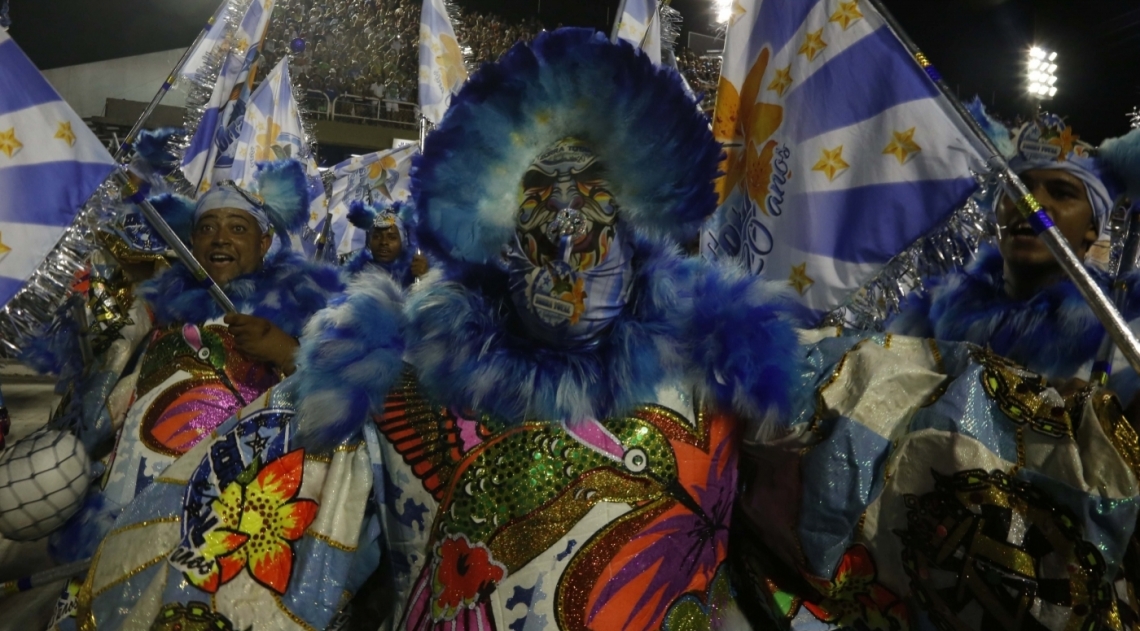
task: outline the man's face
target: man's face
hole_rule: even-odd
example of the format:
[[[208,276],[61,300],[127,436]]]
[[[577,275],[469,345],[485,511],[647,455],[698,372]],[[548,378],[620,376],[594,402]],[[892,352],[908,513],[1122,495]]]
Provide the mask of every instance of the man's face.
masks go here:
[[[398,228],[393,225],[381,227],[375,227],[370,231],[369,240],[369,247],[375,261],[383,263],[391,263],[399,257],[402,251],[402,244]]]
[[[192,234],[192,251],[196,259],[220,286],[237,277],[251,273],[259,269],[271,243],[271,236],[260,232],[258,224],[250,214],[242,210],[230,208],[209,210],[197,221]]]
[[[1035,169],[1023,173],[1020,177],[1073,248],[1078,258],[1083,258],[1088,248],[1097,238],[1093,212],[1088,196],[1086,185],[1077,177],[1067,172],[1055,169]],[[997,212],[998,223],[1002,227],[999,247],[1004,260],[1012,267],[1045,267],[1057,265],[1054,258],[1020,213],[1009,196],[1003,196]]]

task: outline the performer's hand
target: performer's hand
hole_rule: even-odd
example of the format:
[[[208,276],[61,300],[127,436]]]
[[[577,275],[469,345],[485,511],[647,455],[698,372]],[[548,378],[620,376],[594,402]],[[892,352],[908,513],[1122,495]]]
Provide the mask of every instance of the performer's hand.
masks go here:
[[[255,316],[240,314],[230,314],[223,318],[234,338],[238,350],[252,359],[273,364],[287,376],[295,372],[294,355],[298,345],[297,340],[266,319]]]
[[[427,258],[423,255],[417,252],[413,257],[411,263],[411,273],[417,278],[424,276],[428,271],[429,267]]]

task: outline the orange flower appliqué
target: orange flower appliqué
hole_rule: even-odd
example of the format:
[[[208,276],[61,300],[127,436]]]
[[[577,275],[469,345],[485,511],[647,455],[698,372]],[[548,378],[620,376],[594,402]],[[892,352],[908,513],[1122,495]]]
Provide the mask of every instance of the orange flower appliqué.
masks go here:
[[[890,629],[909,629],[909,617],[905,603],[896,595],[877,581],[877,571],[874,561],[866,547],[856,544],[846,551],[836,570],[835,579],[831,581],[810,576],[805,576],[825,597],[818,603],[803,603],[805,607],[818,619],[843,626],[853,625],[857,621],[865,621],[871,628]]]
[[[436,549],[437,564],[432,575],[432,613],[436,620],[453,619],[460,609],[474,607],[482,595],[490,592],[496,584],[506,576],[506,567],[492,558],[489,550],[481,543],[471,544],[465,535],[445,539]]]
[[[201,550],[202,555],[217,562],[215,568],[203,577],[192,581],[202,590],[213,593],[222,585],[230,581],[246,566],[257,582],[280,594],[287,590],[293,563],[292,542],[300,539],[317,514],[318,504],[314,500],[296,498],[303,477],[304,449],[298,449],[270,462],[258,471],[254,465],[225,488],[212,505],[222,524],[205,536],[206,544]]]

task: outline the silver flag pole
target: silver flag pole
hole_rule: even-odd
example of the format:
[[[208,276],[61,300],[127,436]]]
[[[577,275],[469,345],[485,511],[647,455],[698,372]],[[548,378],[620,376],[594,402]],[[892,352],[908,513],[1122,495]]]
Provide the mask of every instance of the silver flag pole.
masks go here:
[[[916,62],[935,84],[963,122],[990,154],[987,163],[1017,207],[1078,289],[1113,341],[1134,369],[1140,372],[1140,342],[1128,327],[1125,320],[1077,257],[1071,246],[1019,177],[1014,173],[1001,153],[930,62],[890,13],[880,0],[869,0],[875,9],[883,16],[889,29],[906,47]]]

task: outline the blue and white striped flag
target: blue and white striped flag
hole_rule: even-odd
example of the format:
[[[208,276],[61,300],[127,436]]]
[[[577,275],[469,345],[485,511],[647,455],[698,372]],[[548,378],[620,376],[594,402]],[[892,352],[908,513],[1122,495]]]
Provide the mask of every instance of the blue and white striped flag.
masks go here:
[[[717,182],[722,204],[701,241],[705,257],[740,259],[753,273],[787,282],[817,316],[837,308],[895,256],[946,220],[977,189],[969,168],[983,164],[983,151],[936,87],[871,6],[859,0],[737,0],[728,30],[714,123],[715,137],[728,146],[723,178]]]
[[[358,229],[348,222],[347,215],[350,204],[355,201],[370,201],[377,205],[387,205],[399,201],[407,201],[410,197],[410,170],[413,157],[419,152],[419,143],[411,143],[397,148],[353,157],[335,166],[334,171],[335,178],[329,200],[329,216],[338,254],[346,254],[365,246],[366,232]],[[319,234],[323,225],[323,219],[309,224]]]
[[[207,33],[187,58],[186,62],[181,69],[177,78],[182,80],[195,81],[204,70],[207,64],[209,54],[223,44],[228,30],[225,17],[228,12],[243,4],[243,0],[224,0],[214,14],[207,28]]]
[[[631,43],[634,47],[641,48],[655,64],[660,65],[662,61],[662,48],[661,29],[658,0],[623,0],[615,25],[614,41],[620,39]]]
[[[314,222],[325,216],[327,209],[324,185],[310,147],[305,140],[305,134],[299,108],[293,94],[287,57],[282,59],[250,96],[233,154],[233,165],[227,169],[215,168],[215,181],[232,180],[245,188],[254,188],[258,163],[288,158],[293,158],[305,164],[308,178],[310,197],[310,221]]]
[[[260,50],[271,16],[275,0],[252,0],[232,39],[233,44],[221,68],[210,100],[183,159],[182,169],[187,181],[194,185],[199,194],[209,189],[210,185],[217,180],[215,170],[226,173],[233,164],[235,145],[241,133],[241,126],[250,92],[251,72],[260,55]]]
[[[86,201],[115,167],[112,157],[80,118],[52,87],[7,33],[0,30],[0,308],[16,294],[58,242]]]
[[[451,98],[467,79],[468,75],[452,24],[442,0],[424,0],[422,5],[419,51],[419,101],[422,115],[435,125],[440,121],[450,102]]]

